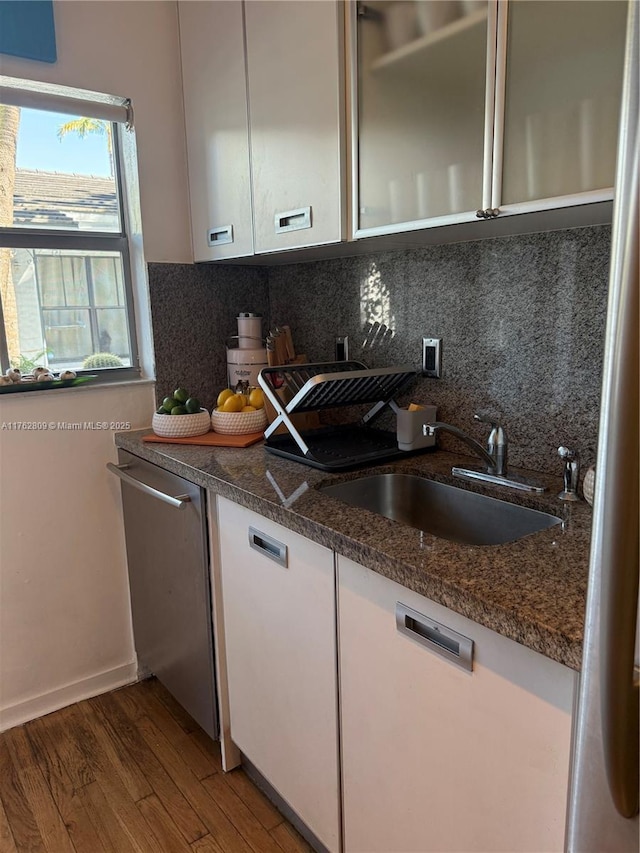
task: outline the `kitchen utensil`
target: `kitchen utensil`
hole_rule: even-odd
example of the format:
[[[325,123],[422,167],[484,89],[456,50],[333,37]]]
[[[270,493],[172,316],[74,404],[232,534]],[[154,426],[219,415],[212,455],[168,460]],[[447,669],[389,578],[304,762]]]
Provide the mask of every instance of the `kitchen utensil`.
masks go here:
[[[284,365],[295,358],[295,353],[289,327],[276,327],[269,332],[267,340],[267,351],[273,354],[268,357],[270,366],[275,365]],[[291,353],[294,353],[292,357]]]
[[[260,370],[268,364],[267,351],[262,338],[242,338],[238,335],[227,338],[227,358],[228,384],[233,390],[239,382],[246,382],[253,387],[257,385],[257,378]],[[240,340],[253,343],[253,348],[240,347]]]
[[[448,24],[460,17],[461,9],[457,0],[420,0],[416,4],[418,24],[421,34],[426,36]]]
[[[244,312],[239,314],[237,318],[238,330],[238,347],[241,349],[255,349],[255,340],[262,340],[262,316],[248,312]]]
[[[583,483],[583,494],[585,499],[591,506],[593,505],[595,481],[595,468],[591,465],[587,470],[584,476]]]
[[[161,437],[154,434],[148,434],[143,437],[143,442],[154,443],[180,444],[189,445],[244,448],[256,443],[264,438],[264,434],[262,431],[241,435],[232,435],[220,434],[210,430],[208,433],[198,436],[182,438],[171,438]]]
[[[487,12],[487,0],[460,0],[459,4],[461,8],[462,14],[464,16],[475,14],[481,11]]]
[[[252,386],[257,386],[257,377],[260,369],[268,364],[265,342],[262,336],[262,319],[260,315],[249,312],[242,312],[237,316],[238,334],[227,339],[226,345],[228,380],[229,388],[235,388],[239,382],[245,382]]]
[[[296,360],[296,354],[290,327],[286,324],[279,328],[284,336],[286,352],[286,358],[288,364]]]
[[[376,360],[380,363],[388,360],[385,356],[389,345],[395,334],[394,330],[383,323],[376,321],[374,322],[369,322],[363,327],[364,337],[360,350],[361,357],[365,359],[368,355],[373,356],[374,350],[376,355]]]
[[[414,0],[391,0],[386,6],[384,14],[385,18],[385,29],[389,50],[396,50],[419,36],[418,22],[416,16],[416,5]]]
[[[394,395],[405,389],[418,375],[411,365],[370,370],[362,362],[336,362],[280,366],[263,369],[259,376],[259,383],[277,415],[265,431],[266,449],[270,452],[325,470],[343,470],[367,463],[375,463],[402,455],[398,447],[395,432],[373,429],[369,424],[388,406],[397,412]],[[292,414],[297,413],[374,403],[357,424],[301,431],[292,420]],[[274,435],[280,425],[287,427],[289,435]],[[275,380],[283,382],[276,392]]]
[[[436,419],[437,409],[435,405],[425,405],[416,410],[402,409],[397,410],[397,438],[399,450],[409,451],[421,448],[434,446],[436,441],[435,435],[424,434],[423,426]]]

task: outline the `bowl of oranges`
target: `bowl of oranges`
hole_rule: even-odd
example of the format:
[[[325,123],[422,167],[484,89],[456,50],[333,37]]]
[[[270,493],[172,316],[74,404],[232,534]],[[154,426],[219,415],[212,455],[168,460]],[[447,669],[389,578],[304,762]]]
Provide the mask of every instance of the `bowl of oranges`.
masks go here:
[[[220,392],[217,399],[217,404],[211,415],[211,424],[214,431],[223,434],[240,435],[263,431],[267,424],[267,417],[264,405],[264,396],[261,388],[251,388],[245,393],[238,393],[232,389],[228,388]]]

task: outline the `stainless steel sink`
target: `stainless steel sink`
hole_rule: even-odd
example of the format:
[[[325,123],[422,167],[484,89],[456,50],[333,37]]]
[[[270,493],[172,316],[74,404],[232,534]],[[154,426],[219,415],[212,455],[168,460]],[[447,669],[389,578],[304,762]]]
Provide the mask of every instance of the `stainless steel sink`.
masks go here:
[[[352,505],[369,510],[447,540],[470,545],[495,545],[507,543],[558,524],[561,520],[556,516],[410,474],[391,473],[367,476],[343,483],[319,487],[324,493]]]

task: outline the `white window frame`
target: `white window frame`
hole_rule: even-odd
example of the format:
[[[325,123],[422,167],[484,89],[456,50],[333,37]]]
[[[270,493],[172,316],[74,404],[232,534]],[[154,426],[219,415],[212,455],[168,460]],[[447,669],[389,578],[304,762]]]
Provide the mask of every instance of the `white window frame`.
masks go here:
[[[95,383],[138,379],[142,377],[136,320],[134,283],[132,276],[132,262],[130,194],[124,179],[131,181],[131,170],[123,158],[124,134],[133,131],[133,113],[130,100],[97,93],[0,76],[0,103],[16,105],[28,109],[37,109],[104,119],[112,124],[113,157],[120,223],[120,230],[116,232],[41,229],[21,227],[0,227],[0,248],[72,250],[87,252],[96,251],[117,252],[122,257],[123,277],[130,346],[130,366],[76,371],[77,375],[96,374]],[[3,373],[10,367],[2,306],[0,301],[0,365]],[[133,247],[134,254],[139,255],[139,247]]]

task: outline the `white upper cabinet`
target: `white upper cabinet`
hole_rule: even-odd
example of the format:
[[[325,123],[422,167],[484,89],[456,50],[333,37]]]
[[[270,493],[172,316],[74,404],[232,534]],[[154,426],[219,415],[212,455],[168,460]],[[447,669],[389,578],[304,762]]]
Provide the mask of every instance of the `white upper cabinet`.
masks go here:
[[[333,0],[291,0],[250,2],[205,0],[179,3],[181,43],[194,254],[196,261],[217,260],[337,242],[344,238],[345,134],[344,125],[344,5]]]
[[[241,2],[179,2],[179,12],[189,180],[194,258],[198,262],[253,255],[253,245],[246,82],[244,52],[243,14]]]
[[[353,235],[359,237],[396,232],[612,199],[627,3],[622,0],[377,0],[361,0],[350,5],[353,184]]]
[[[500,126],[496,135],[497,182],[492,205],[506,212],[521,212],[527,209],[595,201],[610,197],[614,179],[619,111],[622,80],[627,3],[614,0],[579,2],[572,0],[512,0],[499,9],[498,54],[500,72],[497,89],[505,110],[496,111],[498,122],[504,117],[504,152],[500,151]]]
[[[255,252],[269,252],[281,249],[337,242],[343,238],[344,96],[344,56],[342,47],[343,5],[332,0],[307,0],[303,2],[263,0],[245,3],[251,153],[254,194]]]
[[[194,254],[197,261],[266,255],[280,251],[340,243],[346,239],[389,234],[545,210],[606,201],[612,198],[627,0],[347,0],[240,0],[184,2],[179,7]],[[348,164],[352,191],[346,194]]]
[[[485,157],[485,134],[488,9],[487,2],[461,4],[455,0],[420,2],[365,0],[351,6],[352,33],[355,25],[357,38],[352,39],[352,72],[356,85],[352,117],[357,131],[355,174],[358,199],[354,214],[356,229],[372,234],[406,230],[406,224],[420,220],[437,220],[438,224],[473,220],[481,203]]]

